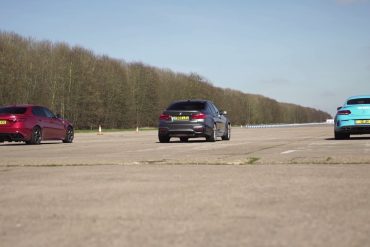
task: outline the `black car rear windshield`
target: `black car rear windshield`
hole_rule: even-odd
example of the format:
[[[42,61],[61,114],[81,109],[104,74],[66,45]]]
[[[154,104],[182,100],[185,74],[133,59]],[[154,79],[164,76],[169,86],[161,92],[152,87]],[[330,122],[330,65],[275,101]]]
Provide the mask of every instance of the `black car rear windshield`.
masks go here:
[[[171,105],[169,107],[167,110],[180,110],[187,111],[185,110],[194,111],[200,111],[205,109],[205,102],[194,102],[188,101],[190,102],[178,102]]]
[[[24,114],[26,112],[27,108],[25,107],[3,107],[5,108],[0,108],[0,114]]]
[[[370,98],[357,98],[359,99],[354,99],[348,100],[347,105],[363,104],[370,104]]]

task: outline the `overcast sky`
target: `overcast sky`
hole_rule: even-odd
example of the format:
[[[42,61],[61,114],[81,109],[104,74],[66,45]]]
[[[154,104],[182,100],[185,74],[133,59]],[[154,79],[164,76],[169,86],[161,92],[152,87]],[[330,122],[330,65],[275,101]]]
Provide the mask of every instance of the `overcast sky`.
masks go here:
[[[0,30],[13,32],[40,40],[49,40],[55,42],[66,42],[72,46],[79,45],[91,50],[96,54],[122,59],[128,62],[137,61],[157,67],[170,69],[176,72],[190,73],[194,72],[204,77],[216,86],[235,89],[248,93],[260,94],[284,102],[294,103],[323,110],[333,114],[337,106],[341,105],[349,95],[370,94],[370,0],[180,0],[106,0],[102,1],[82,0],[0,0]]]

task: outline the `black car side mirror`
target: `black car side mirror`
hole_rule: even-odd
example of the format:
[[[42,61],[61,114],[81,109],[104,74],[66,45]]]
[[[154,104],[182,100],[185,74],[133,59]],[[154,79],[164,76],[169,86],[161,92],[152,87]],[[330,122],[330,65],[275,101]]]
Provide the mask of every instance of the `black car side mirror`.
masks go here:
[[[220,115],[227,115],[227,111],[220,111]]]
[[[338,109],[336,110],[340,110],[342,107],[342,106],[340,106],[336,108]]]
[[[62,118],[61,114],[57,113],[59,114],[56,114],[56,118],[61,119]]]

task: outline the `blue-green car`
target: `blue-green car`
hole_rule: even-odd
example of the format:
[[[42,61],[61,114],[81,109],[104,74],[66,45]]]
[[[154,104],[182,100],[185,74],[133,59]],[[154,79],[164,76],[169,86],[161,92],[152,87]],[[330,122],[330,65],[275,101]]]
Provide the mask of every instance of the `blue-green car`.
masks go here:
[[[357,134],[370,134],[370,95],[364,95],[360,96],[355,96],[349,97],[346,101],[343,106],[337,108],[337,112],[334,123],[335,123],[334,132],[335,139],[349,139],[350,135]]]

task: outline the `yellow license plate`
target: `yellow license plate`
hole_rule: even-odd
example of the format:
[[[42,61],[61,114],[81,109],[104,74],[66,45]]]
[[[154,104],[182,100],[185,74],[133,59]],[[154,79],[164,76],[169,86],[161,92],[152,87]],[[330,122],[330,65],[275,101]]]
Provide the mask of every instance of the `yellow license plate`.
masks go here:
[[[356,120],[355,123],[358,124],[370,124],[370,120]]]
[[[174,116],[173,115],[172,120],[177,121],[189,121],[189,116]]]
[[[6,120],[0,120],[0,125],[4,125],[8,123],[7,122]]]

